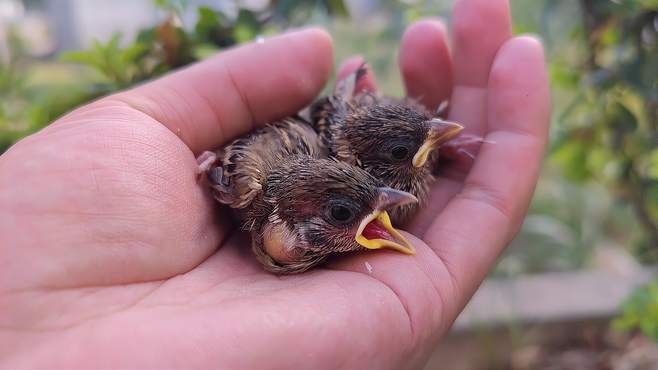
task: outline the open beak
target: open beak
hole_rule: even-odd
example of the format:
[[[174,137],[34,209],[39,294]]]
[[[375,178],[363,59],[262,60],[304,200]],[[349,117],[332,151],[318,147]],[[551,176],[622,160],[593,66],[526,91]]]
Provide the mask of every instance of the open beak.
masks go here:
[[[463,126],[457,123],[441,120],[443,119],[434,118],[429,122],[431,126],[426,140],[425,141],[414,156],[412,162],[415,167],[420,167],[424,166],[428,159],[431,152],[447,142],[458,136],[464,128]]]
[[[376,249],[389,248],[405,254],[414,255],[416,250],[411,243],[397,230],[392,226],[391,221],[386,209],[417,202],[417,198],[411,194],[390,188],[380,188],[380,195],[374,211],[365,217],[360,224],[356,234],[356,242],[368,249]]]

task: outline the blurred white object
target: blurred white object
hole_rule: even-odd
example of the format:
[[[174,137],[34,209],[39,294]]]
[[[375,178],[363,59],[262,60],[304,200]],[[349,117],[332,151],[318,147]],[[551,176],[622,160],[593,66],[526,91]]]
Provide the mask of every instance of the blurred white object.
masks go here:
[[[92,1],[84,0],[50,0],[51,8],[59,6],[67,2],[68,14],[56,14],[55,23],[57,27],[73,27],[73,32],[66,32],[66,37],[76,39],[72,40],[59,40],[63,49],[88,48],[95,39],[104,42],[110,39],[115,32],[120,32],[124,43],[134,39],[140,29],[155,25],[157,21],[157,13],[152,1],[114,0],[96,0]]]
[[[0,0],[0,27],[2,27],[6,22],[19,19],[24,16],[25,10],[22,1],[16,0]]]
[[[16,25],[16,29],[23,40],[25,44],[27,53],[32,56],[37,57],[42,57],[50,54],[54,52],[56,45],[47,16],[41,12],[28,12],[22,20]]]
[[[7,41],[9,29],[14,22],[22,17],[24,13],[24,8],[22,2],[17,0],[0,0],[0,62],[6,62],[9,57],[9,50]]]

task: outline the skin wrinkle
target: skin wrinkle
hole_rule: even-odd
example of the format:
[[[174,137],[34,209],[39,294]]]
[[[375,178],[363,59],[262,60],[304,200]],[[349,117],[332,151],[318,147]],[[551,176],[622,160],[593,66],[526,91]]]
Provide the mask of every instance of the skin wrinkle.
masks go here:
[[[161,202],[162,200],[155,197],[152,197],[150,194],[146,193],[148,194],[144,194],[144,197],[155,199],[156,201]],[[95,213],[87,212],[76,212],[76,214],[82,214],[86,213],[88,215],[94,214]],[[125,217],[122,217],[122,219],[125,219]],[[43,212],[40,213],[43,214]]]
[[[98,173],[100,169],[94,166],[84,171],[90,174],[93,189],[97,192],[100,192],[101,188],[100,184],[98,180]]]
[[[116,149],[127,147],[127,144],[137,144],[136,148],[146,148],[151,150],[135,150],[134,152],[138,152],[140,157],[147,159],[150,161],[157,159],[157,165],[163,165],[172,169],[178,168],[182,165],[181,161],[175,161],[180,163],[175,164],[169,162],[175,162],[170,159],[175,159],[179,157],[171,154],[170,151],[166,151],[160,148],[160,146],[150,143],[149,140],[143,140],[128,138],[121,135],[115,137],[120,140],[121,144],[119,147],[109,148]],[[134,158],[133,151],[131,151],[124,154],[125,162],[132,162],[132,158]],[[171,179],[167,179],[158,173],[152,173],[151,175],[159,177],[160,179],[169,181]],[[178,187],[179,183],[175,184],[172,184],[174,188]],[[181,179],[180,175],[179,177],[174,177],[174,179]],[[125,168],[126,166],[121,165],[120,168]],[[157,166],[148,166],[151,167],[159,167]],[[181,149],[184,148],[181,144]],[[106,132],[100,131],[104,134]],[[138,113],[142,114],[144,113],[140,112]],[[144,135],[140,135],[142,138]]]
[[[142,99],[132,99],[133,90],[110,96],[103,100],[102,103],[109,102],[122,104],[124,108],[144,116],[146,120],[140,122],[148,121],[156,126],[165,128],[169,132],[184,143],[189,143],[191,139],[185,134],[190,131],[186,129],[179,132],[175,132],[161,121],[162,117],[158,117],[153,112],[157,110],[171,112],[172,110],[177,113],[177,108],[166,110],[161,108],[164,101],[156,100],[153,99],[144,94],[142,95]],[[187,123],[179,126],[189,126]],[[151,108],[153,105],[156,109]],[[173,89],[167,89],[174,91]]]
[[[516,217],[513,217],[512,212],[506,205],[506,196],[502,194],[500,190],[497,190],[483,182],[469,178],[467,178],[464,188],[457,194],[454,196],[458,199],[473,201],[491,208],[498,212],[503,217],[506,222],[510,222]]]
[[[42,332],[60,330],[66,330],[94,321],[116,315],[135,307],[153,308],[169,306],[182,306],[182,304],[165,304],[143,305],[142,303],[152,296],[167,283],[173,280],[161,280],[159,281],[154,281],[126,284],[121,285],[121,287],[132,286],[136,284],[157,283],[155,287],[131,303],[111,311],[88,316],[83,322],[64,326],[45,328],[34,329],[15,327],[0,326],[0,329],[11,330],[21,330]],[[216,290],[221,285],[227,284],[237,278],[222,281],[203,291],[197,294],[198,297],[212,290]],[[229,302],[233,299],[222,299],[221,301],[205,305],[196,305],[195,308],[206,307],[213,307],[217,303],[224,303]],[[46,289],[59,291],[80,289],[84,287],[77,287],[73,288],[64,288]],[[42,291],[45,289],[31,289],[14,292],[14,293],[23,292],[29,292]],[[95,288],[102,289],[109,286],[95,286],[83,288]],[[235,297],[234,300],[244,299],[242,297]],[[111,287],[118,287],[115,285],[108,285]],[[269,288],[267,292],[272,292]],[[282,287],[286,289],[289,287]],[[194,301],[194,300],[188,302],[190,303]],[[297,285],[303,285],[301,283]]]
[[[416,264],[414,262],[413,266],[426,277],[428,283],[432,285],[432,291],[436,293],[437,298],[441,304],[439,305],[430,305],[434,307],[438,307],[438,322],[444,321],[445,313],[445,308],[449,308],[438,285],[438,280],[430,278],[426,271]],[[411,326],[413,332],[412,337],[414,339],[414,343],[410,343],[411,347],[416,342],[423,340],[420,334],[423,330],[415,330],[415,326],[424,327],[428,325],[419,323],[413,324],[413,323],[421,319],[416,315],[412,315],[408,306],[404,306],[409,314],[410,319],[412,323]],[[442,269],[441,263],[442,262],[435,253],[429,251],[428,249],[429,254],[435,256],[429,258],[436,258],[437,264],[436,266],[432,265],[440,270]],[[385,281],[381,281],[382,283],[387,285],[398,297],[401,301],[403,295],[396,291],[394,287],[388,285]],[[374,277],[361,270],[354,271],[355,272],[374,278]],[[419,258],[428,256],[419,254]],[[432,325],[434,325],[434,321],[432,319]],[[406,303],[402,302],[403,306]],[[426,335],[430,334],[428,331]]]
[[[155,122],[165,127],[177,137],[181,137],[182,132],[190,132],[195,123],[188,120],[192,111],[188,97],[177,89],[162,81],[158,86],[157,90],[151,90],[145,89],[141,96],[145,99],[140,99],[134,90],[128,92],[123,100],[127,102],[137,111],[147,116]],[[177,122],[178,126],[182,126],[186,129],[176,133],[174,127],[170,127],[172,122]],[[190,137],[182,137],[184,143],[189,143],[194,139]],[[164,100],[162,96],[169,96]]]
[[[136,243],[135,240],[133,240],[132,238],[121,243],[119,240],[120,245],[119,245],[122,249],[128,246],[128,243],[131,248],[135,247]],[[107,243],[112,243],[114,242],[108,240],[104,240],[102,241],[104,245],[111,245]],[[149,246],[149,248],[152,248],[151,244],[148,242],[144,243],[141,243],[145,246]]]
[[[249,287],[249,289],[241,289],[236,299],[243,297],[248,293],[255,293],[253,286],[254,284],[267,283],[268,285],[267,289],[263,289],[261,293],[272,293],[272,286],[276,281],[276,284],[285,283],[286,285],[278,289],[281,290],[297,287],[308,284],[307,280],[296,279],[291,281],[280,276],[272,275],[264,275],[262,270],[259,270],[246,273],[241,275],[237,275],[227,279],[219,279],[214,283],[195,293],[195,297],[187,302],[192,303],[203,298],[207,294],[214,291],[222,291],[218,288],[238,281],[242,281],[241,286]],[[204,305],[197,305],[194,307],[211,307],[213,304],[225,302],[223,297],[219,302],[214,301]],[[166,285],[176,289],[177,280],[169,280]],[[182,274],[171,279],[177,279],[186,278],[186,274]],[[222,248],[238,247],[226,245]],[[156,306],[162,306],[161,302],[153,305]],[[175,306],[179,304],[171,303]]]
[[[40,332],[38,333],[49,332],[66,331],[103,319],[128,311],[132,308],[136,307],[143,301],[153,294],[163,285],[166,280],[134,283],[121,285],[120,287],[142,285],[145,284],[155,284],[143,294],[138,295],[135,299],[114,309],[104,312],[100,312],[81,318],[81,321],[73,322],[69,324],[36,326],[36,327],[27,326],[5,325],[0,325],[0,330],[5,330],[31,332]],[[49,292],[60,292],[63,290],[71,290],[82,289],[78,287],[74,288],[66,288],[48,289]],[[44,289],[22,290],[21,293],[34,293]],[[108,287],[104,286],[95,286],[98,292]],[[113,287],[119,287],[116,285],[109,285]]]
[[[402,297],[392,286],[387,283],[372,276],[365,272],[359,271],[337,269],[337,268],[326,267],[325,269],[342,273],[352,274],[356,274],[367,277],[367,280],[373,281],[379,286],[383,287],[385,291],[389,292],[393,297],[395,301],[399,303],[401,308],[405,314],[405,319],[407,326],[409,330],[409,334],[410,338],[415,338],[414,326],[411,314],[406,302],[404,301]],[[351,290],[342,286],[338,285],[343,291],[348,292]],[[406,343],[410,348],[407,352],[411,352],[411,348],[414,348],[412,343]]]
[[[226,305],[227,301],[226,300],[222,300],[223,305]],[[213,305],[209,305],[206,307],[211,308],[216,307]],[[306,285],[310,283],[311,282],[307,282],[305,283]],[[285,301],[286,300],[282,301],[285,302]],[[299,285],[298,283],[297,285]],[[276,293],[275,291],[274,293]],[[295,294],[297,294],[296,292]]]
[[[346,367],[351,360],[352,362],[354,358],[360,358],[362,354],[355,352],[357,351],[355,351],[351,352],[352,356],[350,357],[345,356],[342,361],[341,361],[334,367],[337,369],[344,369],[349,367]],[[350,290],[349,287],[345,287],[339,284],[336,285],[338,285],[340,289],[342,289],[347,297]],[[389,287],[385,288],[387,291],[392,292],[392,291]],[[401,304],[402,308],[406,310],[404,306],[404,305]],[[409,327],[411,331],[411,324]]]
[[[405,313],[405,318],[408,324],[409,330],[411,337],[414,337],[414,326],[412,318],[407,302],[404,301],[402,297],[393,286],[385,282],[376,278],[365,272],[361,271],[346,270],[335,268],[330,267],[326,267],[328,270],[337,271],[348,273],[353,273],[361,275],[366,277],[370,280],[376,281],[380,285],[384,287],[393,294],[398,302],[399,302]]]
[[[122,284],[107,284],[81,285],[68,287],[54,286],[43,286],[34,288],[20,289],[12,289],[2,291],[11,294],[27,292],[37,292],[41,291],[45,292],[58,291],[65,291],[78,289],[99,288],[99,289],[104,288],[125,287],[147,283],[153,283],[162,281],[164,279],[156,279],[152,280],[145,280]],[[205,263],[208,260],[202,260],[198,265],[193,267],[188,271],[177,274],[164,281],[164,283],[172,284],[175,280],[175,279],[183,277],[191,272],[195,271],[197,267]],[[235,231],[235,228],[232,231],[225,234],[224,238],[220,241],[219,245],[224,246],[225,242],[230,239]],[[240,277],[236,275],[236,279]]]
[[[204,300],[206,296],[215,291],[220,291],[222,287],[230,286],[236,282],[241,281],[243,286],[248,287],[252,289],[254,284],[258,284],[263,282],[267,282],[259,272],[255,273],[251,272],[243,275],[239,275],[226,279],[220,280],[197,292],[196,291],[194,296],[184,302],[175,302],[146,304],[142,306],[146,308],[174,306],[175,307],[185,307],[184,304],[192,304],[192,308],[208,308],[213,307],[218,304],[224,304],[231,301],[239,300],[249,297],[244,289],[240,290],[239,294],[231,296],[223,297],[221,299],[203,303],[198,301]],[[263,293],[274,293],[271,286],[268,286],[268,289],[263,289]],[[292,286],[287,286],[279,288],[279,290],[289,289]],[[253,293],[250,289],[249,293]],[[302,286],[302,283],[297,284]]]
[[[243,106],[243,111],[247,112],[249,118],[247,122],[249,122],[251,126],[249,131],[253,131],[255,122],[259,122],[252,108],[249,100],[239,84],[238,84],[230,67],[228,63],[222,63],[223,66],[233,91],[237,93]]]
[[[445,323],[449,321],[449,319],[446,315],[447,310],[449,301],[445,298],[445,294],[442,290],[438,280],[434,279],[430,276],[426,270],[418,266],[418,268],[422,271],[426,278],[434,288],[435,294],[440,303],[438,310],[439,312],[439,317],[438,322],[441,323],[441,322]],[[444,270],[449,276],[449,272],[445,263],[438,254],[428,247],[429,251],[428,252],[429,258],[435,259],[435,262],[430,262],[429,264],[437,269]],[[454,291],[454,287],[451,287],[451,291]]]
[[[181,181],[171,185],[162,185],[162,180],[169,182],[171,179],[162,175],[158,172],[150,172],[148,176],[144,176],[140,173],[134,173],[137,177],[129,175],[134,178],[141,178],[153,187],[154,185],[159,189],[154,193],[159,194],[169,195],[169,197],[162,197],[158,198],[149,196],[149,192],[140,195],[143,197],[154,199],[160,203],[165,199],[165,203],[169,203],[173,205],[181,204],[186,208],[186,202],[183,202],[177,194],[170,193],[165,189],[172,188],[179,188],[183,180],[180,175],[173,178]],[[141,141],[123,140],[122,142],[122,146],[127,143],[131,143],[138,144],[138,147],[146,147],[153,150],[152,151],[165,153],[167,153],[149,143],[145,143]],[[148,154],[152,150],[147,150],[144,157],[152,159],[161,159],[162,155],[156,154],[157,155]],[[165,166],[170,166],[173,170],[173,164],[169,164],[170,160],[165,159],[157,162],[160,164],[165,164]],[[154,175],[158,179],[156,180],[152,179]],[[123,169],[125,166],[121,166]],[[145,168],[150,168],[151,166]]]
[[[181,161],[177,160],[177,156],[172,155],[171,151],[162,150],[157,144],[149,142],[149,140],[142,140],[146,138],[128,138],[119,136],[114,138],[121,140],[120,146],[109,148],[112,149],[124,148],[128,144],[137,144],[135,152],[142,158],[152,161],[156,158],[158,164],[161,164],[173,170],[180,170],[182,164]],[[132,155],[126,155],[127,159],[131,160]],[[179,163],[169,163],[175,161]]]
[[[445,254],[451,249],[445,248],[440,248],[434,245],[435,243],[430,242],[427,244],[441,262],[444,267],[448,277],[448,282],[450,287],[450,291],[455,292],[461,291],[462,285],[459,281],[458,275],[455,268],[450,261],[453,260]],[[445,316],[456,318],[455,311],[459,313],[459,306],[454,304],[450,306],[444,304],[444,308]],[[458,237],[448,237],[444,236],[442,242],[443,246],[447,244],[453,246],[458,245],[460,238]],[[452,324],[451,320],[445,320],[443,323],[449,328]],[[445,310],[449,307],[453,309]],[[455,239],[455,242],[449,242]]]
[[[227,136],[225,128],[225,122],[221,119],[222,115],[220,112],[219,107],[217,107],[212,103],[208,97],[194,90],[191,91],[198,96],[197,97],[203,100],[209,109],[210,109],[216,123],[217,136],[221,141],[225,141],[229,139]],[[254,126],[254,122],[250,121],[251,126],[249,127],[249,131],[251,131],[255,128]],[[249,114],[253,119],[253,115],[250,111]],[[197,153],[193,153],[196,155]]]
[[[313,329],[313,340],[302,342],[299,346],[295,348],[296,355],[294,357],[283,354],[285,361],[279,368],[302,368],[307,365],[307,361],[311,361],[314,363],[322,363],[334,368],[332,364],[337,358],[346,357],[348,356],[339,356],[351,352],[344,343],[350,343],[358,345],[358,341],[355,343],[354,337],[350,337],[343,333],[337,339],[333,334],[335,328],[330,326],[320,325],[312,325]],[[335,356],[317,350],[317,342],[327,342],[327,338],[332,338],[340,343],[335,350],[341,355]],[[275,324],[275,333],[280,332],[284,333],[292,331],[292,333],[298,332],[300,328],[307,325],[302,323],[293,325],[290,327]],[[247,344],[245,350],[242,345],[240,349],[249,353],[249,344]],[[279,321],[280,315],[276,314],[269,317],[274,316],[275,321]],[[240,337],[237,343],[249,343]],[[275,341],[280,335],[270,335]],[[309,314],[304,314],[303,317],[308,318]],[[247,360],[247,363],[253,363],[253,360]],[[253,364],[246,368],[255,368]],[[233,353],[239,353],[239,351],[230,351]]]
[[[176,118],[159,117],[155,114],[149,114],[149,112],[143,112],[171,131],[176,136],[180,138],[184,143],[188,143],[187,148],[197,147],[197,145],[190,145],[195,139],[190,137],[184,138],[183,132],[189,132],[196,126],[196,122],[190,121],[186,118],[193,115],[192,112],[191,96],[201,97],[205,103],[201,106],[205,110],[212,116],[212,121],[221,122],[216,113],[215,109],[206,96],[193,89],[188,89],[183,93],[176,88],[162,82],[163,87],[168,91],[172,91],[172,95],[176,97],[175,102],[170,102],[169,99],[155,99],[151,98],[152,105],[156,107],[152,112],[173,112]],[[217,136],[223,140],[225,137],[224,129],[220,123],[217,130]],[[172,122],[184,123],[178,126],[186,126],[185,130],[173,125]],[[165,95],[163,91],[157,91],[158,96]]]
[[[407,321],[409,329],[409,338],[416,338],[415,331],[416,333],[414,321],[411,315],[409,307],[409,303],[400,293],[400,292],[391,285],[384,281],[375,278],[362,272],[355,272],[367,276],[368,278],[377,282],[381,285],[387,288],[395,297],[401,305],[405,313],[405,321]],[[411,352],[411,348],[410,348],[405,352]]]

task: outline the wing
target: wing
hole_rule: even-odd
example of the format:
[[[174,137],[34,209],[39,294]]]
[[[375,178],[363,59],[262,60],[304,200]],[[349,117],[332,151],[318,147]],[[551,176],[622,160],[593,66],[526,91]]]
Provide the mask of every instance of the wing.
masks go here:
[[[217,165],[210,171],[209,176],[217,200],[234,208],[247,208],[257,196],[261,193],[270,170],[292,155],[304,155],[319,158],[327,154],[322,149],[317,135],[308,123],[298,118],[291,117],[268,125],[244,137],[237,139],[219,151]]]
[[[331,155],[335,155],[332,148],[334,126],[347,114],[354,109],[356,99],[363,95],[370,95],[369,93],[356,95],[356,87],[360,79],[366,74],[367,70],[365,62],[353,73],[346,78],[337,82],[333,94],[322,98],[311,105],[310,110],[310,115],[312,126],[319,136],[321,145],[328,150]]]

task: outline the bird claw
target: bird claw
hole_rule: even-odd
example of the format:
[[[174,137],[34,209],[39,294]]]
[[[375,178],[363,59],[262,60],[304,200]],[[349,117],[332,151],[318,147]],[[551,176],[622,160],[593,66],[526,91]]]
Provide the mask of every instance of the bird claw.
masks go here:
[[[214,197],[219,201],[226,204],[231,203],[233,199],[226,194],[232,194],[232,190],[230,186],[230,182],[228,177],[224,176],[224,171],[222,166],[217,166],[217,157],[216,153],[210,151],[206,151],[196,158],[198,166],[197,169],[197,179],[200,179],[205,174],[211,188],[215,190]]]
[[[229,184],[228,177],[224,176],[224,172],[223,167],[218,166],[211,169],[208,173],[208,178],[211,183],[213,187],[223,187],[219,190],[226,191]]]

